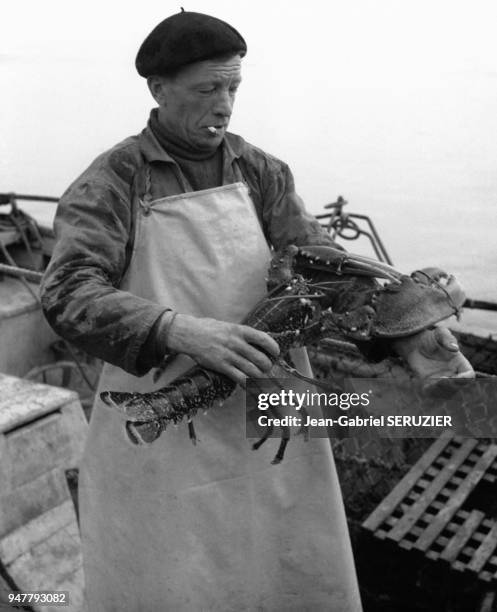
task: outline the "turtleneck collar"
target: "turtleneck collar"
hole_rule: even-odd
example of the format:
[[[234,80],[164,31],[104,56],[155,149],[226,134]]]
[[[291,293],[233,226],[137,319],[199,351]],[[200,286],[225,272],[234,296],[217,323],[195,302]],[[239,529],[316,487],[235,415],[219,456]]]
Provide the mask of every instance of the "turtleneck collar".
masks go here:
[[[150,128],[162,147],[174,158],[178,158],[187,160],[198,161],[209,159],[217,153],[219,148],[213,151],[203,151],[199,152],[178,139],[174,134],[169,131],[160,123],[158,115],[158,108],[151,109],[149,121]]]

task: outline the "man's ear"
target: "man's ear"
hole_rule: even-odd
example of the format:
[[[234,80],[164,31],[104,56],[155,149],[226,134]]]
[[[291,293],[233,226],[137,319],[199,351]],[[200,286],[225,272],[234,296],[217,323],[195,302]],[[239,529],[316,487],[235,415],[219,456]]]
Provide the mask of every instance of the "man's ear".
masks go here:
[[[155,75],[147,77],[147,84],[149,89],[152,96],[159,106],[165,106],[167,97],[166,92],[166,79],[163,77]]]

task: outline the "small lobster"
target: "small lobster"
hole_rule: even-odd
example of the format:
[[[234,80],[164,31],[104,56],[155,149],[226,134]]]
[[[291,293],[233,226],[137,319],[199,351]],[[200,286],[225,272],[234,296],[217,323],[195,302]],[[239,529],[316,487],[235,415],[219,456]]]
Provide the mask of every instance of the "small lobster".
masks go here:
[[[328,337],[340,336],[358,342],[379,338],[394,338],[414,334],[460,311],[466,297],[453,277],[436,268],[416,272],[409,276],[402,274],[391,266],[366,257],[350,254],[330,246],[302,246],[291,245],[276,254],[271,262],[268,279],[268,295],[259,302],[243,323],[270,334],[280,346],[279,365],[291,374],[315,384],[319,382],[301,375],[284,360],[290,348],[308,345]],[[150,443],[157,439],[170,423],[176,424],[185,419],[188,423],[191,439],[195,442],[196,438],[192,420],[199,410],[208,410],[216,402],[223,402],[234,391],[236,384],[224,375],[195,365],[183,375],[159,390],[147,393],[127,393],[116,391],[104,391],[99,395],[104,403],[118,410],[124,419],[127,436],[135,444]],[[288,430],[283,430],[281,443],[273,463],[281,462],[289,437]],[[255,450],[267,439],[268,434],[252,446]]]

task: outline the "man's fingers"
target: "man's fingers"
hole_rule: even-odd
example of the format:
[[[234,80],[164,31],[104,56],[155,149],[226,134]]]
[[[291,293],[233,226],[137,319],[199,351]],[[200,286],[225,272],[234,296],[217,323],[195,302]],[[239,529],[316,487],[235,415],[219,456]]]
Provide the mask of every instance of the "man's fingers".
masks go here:
[[[239,348],[239,355],[252,364],[259,370],[259,376],[270,371],[273,365],[273,363],[270,358],[256,347],[250,344],[244,343]],[[254,373],[249,375],[254,376]]]
[[[203,366],[221,372],[243,386],[247,377],[263,377],[271,368],[273,359],[279,355],[279,346],[268,334],[244,325],[223,322],[208,318],[200,319],[186,315],[177,315],[169,331],[169,348],[178,352],[183,352],[192,357]]]
[[[470,367],[472,369],[466,369],[463,371],[457,374],[455,378],[460,379],[471,379],[475,378],[475,374],[474,370]]]
[[[229,377],[232,380],[243,388],[245,388],[246,384],[246,375],[241,371],[237,368],[233,366],[227,366],[223,369],[222,373]]]
[[[459,352],[459,346],[457,340],[448,328],[442,327],[437,327],[434,332],[434,338],[439,346],[449,351],[454,352]]]
[[[280,350],[277,342],[266,333],[248,326],[243,326],[243,332],[244,338],[249,344],[256,345],[273,357],[278,357]]]
[[[419,345],[419,349],[426,357],[437,360],[446,361],[453,358],[453,356],[459,352],[459,347],[456,339],[452,334],[449,329],[442,327],[437,327],[437,328],[421,332],[420,337],[421,341]]]
[[[457,369],[456,378],[467,379],[471,379],[475,377],[475,373],[473,368],[470,362],[466,359],[461,352],[458,357]]]
[[[257,378],[264,377],[263,372],[253,363],[242,355],[238,354],[234,354],[230,360],[231,364],[237,369],[241,371],[245,376],[250,377]]]

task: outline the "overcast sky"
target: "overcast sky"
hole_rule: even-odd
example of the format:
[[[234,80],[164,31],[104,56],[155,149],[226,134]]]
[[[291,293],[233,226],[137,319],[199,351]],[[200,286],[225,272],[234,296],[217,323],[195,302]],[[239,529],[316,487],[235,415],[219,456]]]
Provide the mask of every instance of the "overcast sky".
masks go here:
[[[240,31],[249,45],[243,68],[244,76],[230,129],[289,163],[295,175],[298,189],[313,213],[342,193],[356,211],[373,213],[390,244],[400,232],[400,241],[393,246],[395,259],[404,261],[413,248],[420,252],[419,227],[431,245],[448,226],[455,243],[469,242],[470,247],[488,252],[495,243],[497,176],[497,3],[493,1],[428,0],[252,1],[181,1],[185,9],[212,14],[228,21]],[[181,8],[177,2],[146,0],[140,2],[32,0],[0,3],[2,31],[0,46],[0,190],[59,195],[99,152],[143,128],[153,103],[144,82],[134,70],[134,56],[143,39],[158,22]]]

